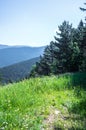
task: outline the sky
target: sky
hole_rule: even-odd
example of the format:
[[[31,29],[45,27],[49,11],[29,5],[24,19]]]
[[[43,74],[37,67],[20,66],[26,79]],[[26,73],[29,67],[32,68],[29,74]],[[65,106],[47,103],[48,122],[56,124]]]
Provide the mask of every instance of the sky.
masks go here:
[[[58,26],[61,25],[64,20],[69,21],[70,25],[72,22],[73,26],[73,27],[77,27],[81,19],[84,20],[85,14],[84,12],[80,11],[79,7],[84,7],[84,4],[85,0],[0,0],[0,44],[11,45],[19,45],[38,46],[42,46],[49,45],[49,44],[53,39],[54,41],[54,36],[56,35],[56,31],[58,31]]]

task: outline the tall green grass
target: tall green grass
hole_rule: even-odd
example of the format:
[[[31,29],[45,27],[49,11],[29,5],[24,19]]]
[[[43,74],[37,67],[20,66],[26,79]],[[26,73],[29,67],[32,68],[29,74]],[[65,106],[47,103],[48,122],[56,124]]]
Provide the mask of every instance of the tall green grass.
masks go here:
[[[83,129],[85,128],[85,124],[83,123],[86,115],[86,109],[85,111],[86,105],[86,90],[85,92],[86,84],[86,73],[76,73],[74,74],[68,74],[56,76],[47,77],[37,78],[32,78],[28,80],[23,80],[22,82],[11,84],[5,86],[1,86],[0,89],[0,130],[41,130],[42,128],[46,129],[43,123],[43,121],[47,118],[50,113],[51,115],[51,108],[59,110],[60,112],[64,114],[65,112],[65,108],[67,108],[68,112],[71,113],[78,114],[81,118],[82,116],[83,120],[80,118],[81,120],[76,124],[81,125],[81,128]],[[71,128],[73,124],[74,129],[78,127],[72,123],[71,126]],[[59,123],[55,123],[56,127],[58,128]],[[63,130],[63,126],[59,126],[62,128]]]

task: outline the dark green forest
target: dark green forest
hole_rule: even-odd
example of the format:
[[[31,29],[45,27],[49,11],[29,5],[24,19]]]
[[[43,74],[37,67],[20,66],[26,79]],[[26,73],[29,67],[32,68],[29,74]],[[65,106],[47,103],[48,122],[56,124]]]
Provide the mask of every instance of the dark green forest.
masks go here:
[[[36,77],[37,76],[45,75],[60,74],[70,72],[79,72],[86,71],[86,22],[86,18],[84,23],[82,20],[81,20],[78,25],[77,28],[75,28],[67,21],[63,21],[63,23],[59,26],[58,27],[59,31],[57,33],[56,31],[56,36],[54,36],[54,41],[51,41],[49,45],[45,48],[43,56],[41,56],[40,61],[36,63],[35,67],[31,70],[30,76]],[[86,11],[86,9],[85,9],[81,7],[80,10],[82,11]],[[86,3],[85,4],[86,6]]]
[[[37,58],[32,58],[32,59],[17,63],[6,67],[0,68],[0,72],[1,76],[0,74],[1,79],[1,83],[4,84],[10,83],[17,82],[26,78],[28,78],[30,72],[33,65],[38,61],[39,61],[39,57],[35,57]]]

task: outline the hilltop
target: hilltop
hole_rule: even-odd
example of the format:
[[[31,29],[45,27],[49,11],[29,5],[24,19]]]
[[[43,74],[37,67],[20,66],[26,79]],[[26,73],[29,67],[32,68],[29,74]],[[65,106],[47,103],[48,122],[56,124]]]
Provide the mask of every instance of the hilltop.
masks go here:
[[[3,87],[2,85],[0,88],[0,129],[9,130],[9,129],[14,130],[65,130],[73,130],[71,129],[78,130],[85,130],[86,126],[86,74],[85,72],[83,73],[67,74],[56,76],[51,76],[49,77],[47,76],[39,78],[33,78],[25,80],[22,81],[17,83],[9,84]]]

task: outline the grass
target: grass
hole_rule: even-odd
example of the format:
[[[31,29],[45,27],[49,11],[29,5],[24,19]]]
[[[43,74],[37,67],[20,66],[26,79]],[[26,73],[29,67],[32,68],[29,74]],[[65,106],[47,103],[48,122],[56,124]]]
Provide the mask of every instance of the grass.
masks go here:
[[[76,73],[74,74],[66,74],[62,76],[56,76],[37,78],[32,78],[28,80],[24,80],[18,83],[10,84],[3,86],[0,87],[0,130],[42,130],[44,127],[44,130],[50,129],[55,130],[86,130],[86,79],[86,73]],[[47,120],[50,114],[55,116],[51,124],[49,121],[47,124]],[[58,110],[60,113],[57,115],[55,115],[55,110]]]

